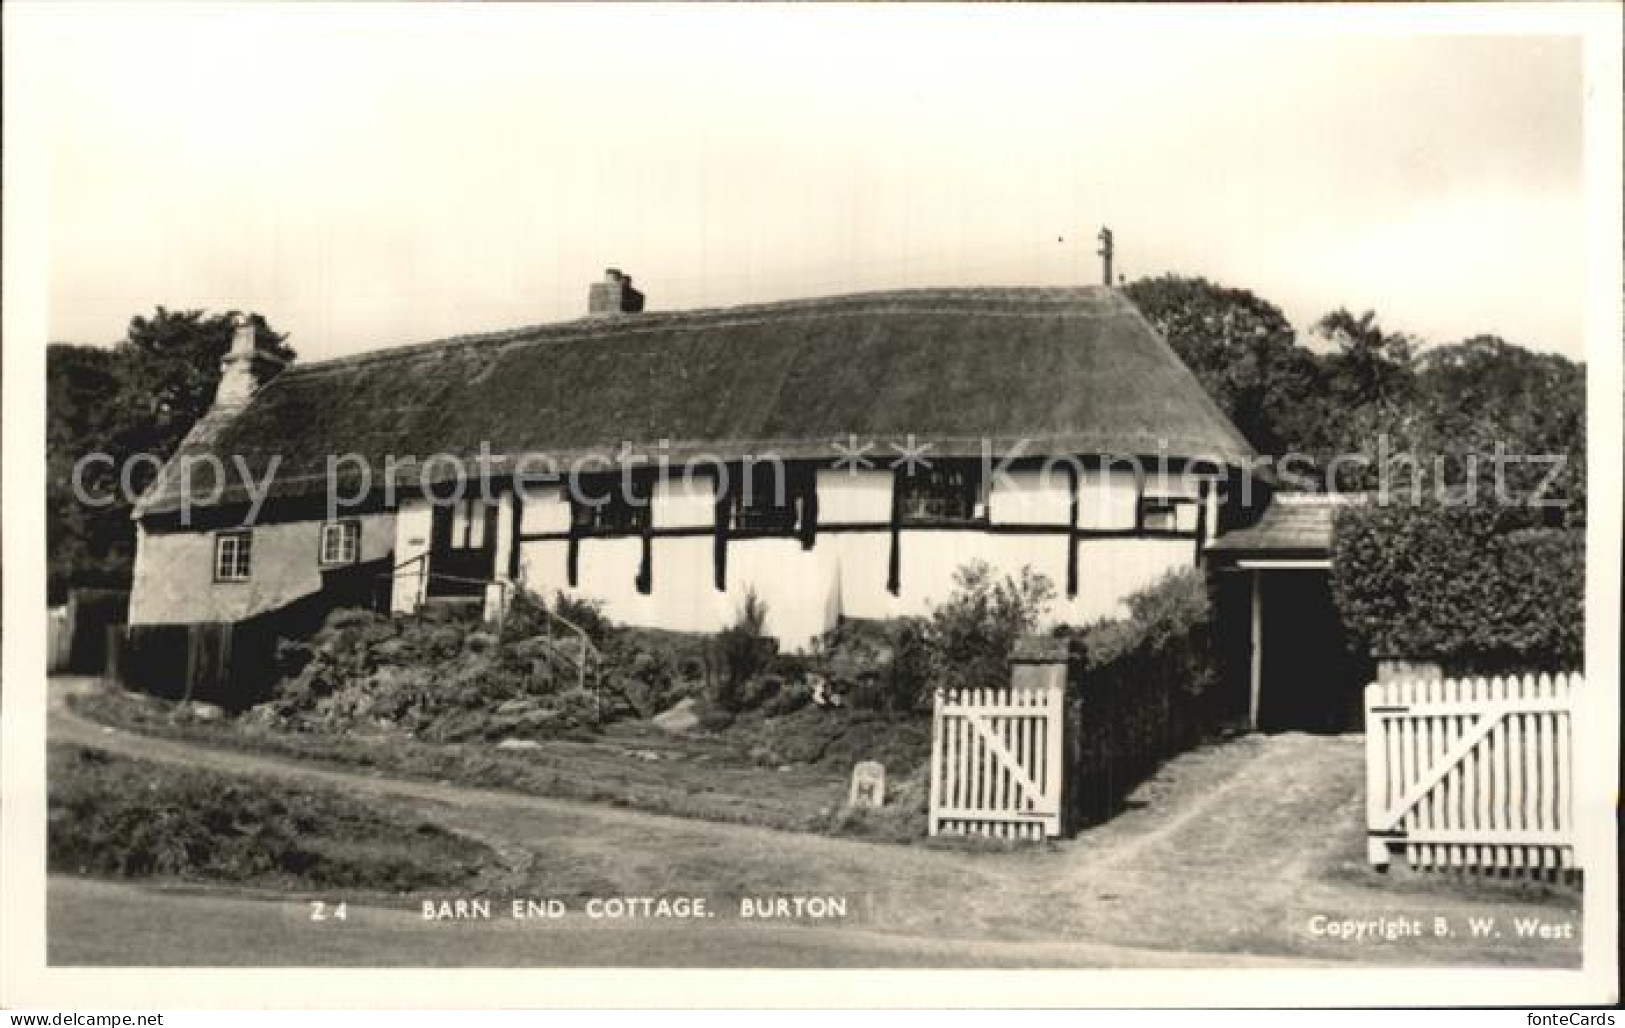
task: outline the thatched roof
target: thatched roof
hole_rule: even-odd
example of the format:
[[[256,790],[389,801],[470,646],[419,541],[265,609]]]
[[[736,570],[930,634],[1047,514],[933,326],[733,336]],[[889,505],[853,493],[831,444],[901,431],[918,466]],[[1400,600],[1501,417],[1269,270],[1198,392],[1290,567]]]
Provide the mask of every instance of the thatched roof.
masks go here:
[[[850,434],[876,441],[877,456],[892,457],[888,444],[912,435],[933,444],[929,456],[981,456],[984,438],[999,452],[1025,439],[1027,454],[1080,453],[1184,456],[1237,467],[1253,456],[1250,448],[1168,346],[1119,292],[1097,287],[1065,289],[954,289],[877,293],[709,310],[594,318],[396,348],[293,367],[266,385],[239,414],[207,419],[182,450],[241,459],[259,475],[277,454],[276,495],[323,489],[328,455],[360,454],[380,470],[385,456],[477,455],[482,440],[499,459],[541,454],[563,465],[587,453],[611,455],[625,442],[670,456],[772,454],[787,458],[833,456]],[[165,474],[137,514],[173,509],[180,499],[174,474]]]

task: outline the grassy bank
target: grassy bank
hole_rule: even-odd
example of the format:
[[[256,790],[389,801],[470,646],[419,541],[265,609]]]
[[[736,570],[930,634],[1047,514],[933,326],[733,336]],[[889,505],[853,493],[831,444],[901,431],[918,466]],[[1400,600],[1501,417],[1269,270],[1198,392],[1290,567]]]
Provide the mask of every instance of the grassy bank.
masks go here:
[[[335,793],[295,788],[209,770],[139,761],[78,745],[50,744],[48,754],[48,866],[52,873],[216,883],[299,891],[336,889],[393,894],[444,887],[476,887],[499,869],[495,854],[484,845],[402,812],[365,805]]]
[[[640,723],[617,723],[591,742],[557,738],[508,749],[491,743],[431,743],[390,734],[344,736],[285,732],[236,719],[197,720],[182,706],[129,693],[105,692],[73,697],[74,711],[97,722],[160,737],[316,762],[346,769],[365,769],[392,776],[609,804],[656,813],[798,831],[844,835],[894,842],[923,841],[925,825],[923,768],[893,780],[886,809],[859,813],[843,810],[852,760],[877,749],[886,757],[885,738],[929,732],[917,719],[854,711],[804,712],[781,719],[743,718],[725,732],[672,735]],[[792,753],[775,737],[797,739],[806,751]],[[780,756],[801,761],[778,763]]]

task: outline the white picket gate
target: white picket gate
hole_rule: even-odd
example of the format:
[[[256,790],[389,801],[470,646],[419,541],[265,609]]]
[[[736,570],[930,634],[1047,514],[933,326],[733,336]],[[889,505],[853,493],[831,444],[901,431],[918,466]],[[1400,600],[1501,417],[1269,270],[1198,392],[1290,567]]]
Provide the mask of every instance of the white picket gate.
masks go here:
[[[1035,840],[1060,835],[1063,762],[1063,689],[1058,688],[1014,688],[938,691],[934,700],[929,834],[976,834],[999,838]]]
[[[1370,684],[1365,693],[1367,769],[1368,858],[1374,866],[1387,866],[1392,848],[1402,846],[1410,868],[1553,874],[1580,866],[1575,846],[1572,714],[1583,680],[1577,675],[1396,680]]]

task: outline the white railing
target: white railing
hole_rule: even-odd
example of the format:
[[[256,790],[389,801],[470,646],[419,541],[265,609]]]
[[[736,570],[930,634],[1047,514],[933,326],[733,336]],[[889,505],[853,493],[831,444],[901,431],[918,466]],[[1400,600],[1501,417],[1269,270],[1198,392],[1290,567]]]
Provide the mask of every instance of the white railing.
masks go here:
[[[1572,716],[1583,681],[1579,675],[1446,679],[1397,679],[1370,684],[1365,693],[1368,857],[1373,866],[1386,866],[1394,849],[1402,849],[1409,867],[1555,875],[1580,866],[1575,844]]]

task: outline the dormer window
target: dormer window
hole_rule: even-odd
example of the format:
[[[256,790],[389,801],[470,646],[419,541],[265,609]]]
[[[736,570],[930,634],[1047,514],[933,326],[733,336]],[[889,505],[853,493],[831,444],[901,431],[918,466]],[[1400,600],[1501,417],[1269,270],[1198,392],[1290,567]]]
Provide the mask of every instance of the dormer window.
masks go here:
[[[906,524],[968,523],[984,523],[988,518],[987,500],[978,463],[973,461],[941,461],[907,474],[899,474],[897,481],[899,513],[900,520]]]

